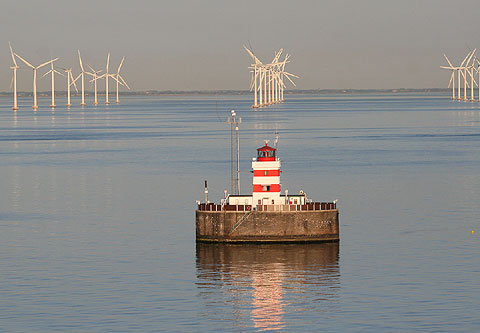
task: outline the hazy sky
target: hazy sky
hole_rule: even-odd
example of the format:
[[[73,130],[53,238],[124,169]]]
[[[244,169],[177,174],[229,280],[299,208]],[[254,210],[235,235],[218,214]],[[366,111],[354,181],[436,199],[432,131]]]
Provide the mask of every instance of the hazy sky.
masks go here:
[[[166,0],[68,1],[43,0],[39,1],[3,0],[0,13],[0,45],[4,45],[0,62],[0,92],[9,90],[11,76],[8,40],[12,42],[15,51],[37,66],[51,57],[59,57],[58,66],[71,67],[78,73],[77,48],[81,51],[85,62],[96,68],[105,67],[106,53],[111,51],[111,69],[115,70],[122,56],[127,56],[122,72],[133,90],[182,90],[247,89],[250,81],[249,65],[251,59],[242,48],[242,43],[250,43],[258,57],[265,62],[271,60],[275,50],[282,48],[293,56],[286,69],[300,76],[296,81],[298,89],[357,88],[408,88],[447,87],[450,73],[438,67],[445,63],[442,55],[445,51],[453,62],[459,64],[470,48],[480,47],[480,1],[412,0],[393,1],[383,0],[312,0],[202,1]],[[18,81],[19,89],[31,91],[32,71],[22,64]],[[47,90],[50,82],[45,78],[39,80],[39,90]],[[60,78],[57,84],[62,85],[64,79]]]

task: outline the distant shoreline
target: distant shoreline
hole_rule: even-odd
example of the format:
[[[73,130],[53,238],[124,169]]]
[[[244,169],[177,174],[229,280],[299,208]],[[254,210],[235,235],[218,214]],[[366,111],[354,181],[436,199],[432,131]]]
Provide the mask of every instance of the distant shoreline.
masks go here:
[[[438,93],[451,92],[451,89],[447,88],[427,88],[417,89],[400,88],[396,89],[320,89],[298,90],[288,90],[283,93],[291,95],[298,94],[360,94],[383,93],[396,93],[400,94],[405,93]],[[125,96],[165,96],[172,95],[176,96],[189,95],[248,95],[253,93],[246,90],[188,90],[190,91],[172,90],[161,91],[155,90],[149,90],[147,91],[123,91],[118,94]],[[18,92],[18,97],[28,97],[32,96],[32,92]],[[50,92],[43,91],[36,94],[41,97],[46,97],[50,96]],[[66,96],[68,92],[64,91],[55,91],[56,96]],[[13,92],[0,92],[0,96],[11,96]],[[93,91],[86,91],[85,95],[93,95]],[[100,96],[105,95],[105,91],[97,93]],[[73,96],[78,96],[80,95],[74,92]],[[109,95],[113,95],[116,93],[112,91]]]

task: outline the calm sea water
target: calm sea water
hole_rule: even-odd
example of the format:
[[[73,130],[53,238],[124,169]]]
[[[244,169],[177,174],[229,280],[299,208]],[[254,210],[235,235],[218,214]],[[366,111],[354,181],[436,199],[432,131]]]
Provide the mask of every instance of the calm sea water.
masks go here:
[[[255,331],[267,330],[304,331],[476,331],[480,330],[480,104],[450,101],[446,94],[369,95],[288,95],[285,103],[253,111],[250,96],[125,97],[120,105],[50,110],[48,99],[40,99],[41,108],[34,114],[30,99],[20,99],[21,109],[12,113],[10,99],[0,98],[0,331],[15,332],[40,331],[118,332],[123,331]],[[209,180],[210,199],[218,201],[230,186],[230,130],[225,120],[234,108],[243,119],[241,127],[241,190],[248,194],[251,185],[250,162],[256,148],[279,133],[278,147],[283,169],[282,186],[292,194],[302,189],[312,198],[319,201],[339,199],[341,244],[289,245],[195,245],[194,202],[203,198],[203,180]]]

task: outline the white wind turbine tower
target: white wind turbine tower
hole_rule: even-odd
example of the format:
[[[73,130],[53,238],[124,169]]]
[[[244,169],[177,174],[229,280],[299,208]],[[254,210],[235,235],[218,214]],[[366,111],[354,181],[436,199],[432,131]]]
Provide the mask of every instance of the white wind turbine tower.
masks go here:
[[[119,104],[119,84],[123,85],[127,88],[130,89],[129,87],[123,78],[120,74],[120,71],[124,61],[125,57],[122,57],[122,59],[118,68],[116,74],[113,75],[113,77],[116,81],[116,104]]]
[[[79,105],[86,105],[85,102],[85,91],[84,76],[85,72],[79,49],[78,52],[79,63],[81,70],[81,72],[78,77],[74,80],[76,81],[80,76],[81,78],[81,85],[82,89],[81,98],[81,104]]]
[[[477,68],[475,69],[478,74],[478,102],[480,102],[480,61],[475,56],[475,61],[473,61],[477,63]]]
[[[257,97],[258,91],[257,93],[258,88],[257,87],[257,83],[259,75],[259,71],[257,66],[253,64],[249,69],[251,69],[252,76],[249,89],[250,91],[254,91],[254,103],[252,106],[252,108],[258,108]]]
[[[461,74],[465,76],[462,70],[463,68],[463,66],[468,57],[469,57],[470,53],[468,53],[466,57],[464,59],[460,65],[461,66],[456,67],[457,71],[458,81],[458,85],[457,90],[458,88],[457,100],[461,100]]]
[[[278,68],[279,68],[278,64],[278,60],[280,56],[283,51],[283,49],[281,49],[277,52],[276,52],[271,64],[268,64],[268,65],[270,69],[270,80],[269,84],[270,84],[271,97],[270,104],[277,103],[278,101],[277,84],[278,86]]]
[[[475,52],[475,49],[472,53],[471,51],[467,56],[468,56],[468,59],[464,66],[462,68],[462,74],[464,78],[464,97],[463,99],[464,101],[468,101],[467,96],[467,89],[468,85],[466,73],[468,68],[469,68],[468,65]]]
[[[9,44],[12,60],[14,65],[9,68],[13,70],[12,82],[11,80],[11,86],[13,86],[13,105],[12,110],[16,111],[17,109],[18,111],[17,94],[17,71],[20,67],[18,66],[16,62],[14,53],[11,46],[10,41]]]
[[[97,78],[98,79],[105,78],[105,91],[106,97],[105,104],[110,104],[109,101],[109,78],[114,76],[108,72],[109,67],[109,63],[110,53],[108,53],[107,58],[106,68],[106,72],[104,74]]]
[[[251,65],[250,69],[254,69],[253,70],[252,78],[250,86],[250,92],[253,88],[254,94],[254,103],[252,107],[257,108],[261,103],[262,105],[262,98],[261,89],[260,92],[260,103],[257,103],[257,93],[258,89],[257,84],[257,79],[260,79],[259,85],[261,86],[261,74],[260,76],[262,63],[253,53],[253,52],[244,45],[243,46],[247,53],[251,56],[255,63]]]
[[[21,60],[25,63],[25,64],[33,69],[33,104],[32,108],[33,110],[37,110],[38,109],[37,100],[37,93],[36,95],[37,89],[36,84],[37,74],[37,70],[44,66],[49,64],[59,59],[60,58],[56,58],[52,60],[46,62],[36,67],[32,65],[16,53],[13,53]]]
[[[475,57],[473,57],[476,51],[476,49],[474,49],[470,58],[468,62],[470,62],[470,60],[472,60],[472,64],[466,68],[466,70],[470,76],[471,80],[470,86],[471,90],[471,97],[470,101],[474,101],[474,83],[475,85],[477,84],[474,78],[473,71],[474,73]]]
[[[49,74],[51,74],[51,90],[52,88],[51,97],[51,103],[50,107],[53,108],[55,108],[56,107],[55,102],[55,74],[58,74],[64,76],[64,74],[59,72],[56,70],[54,68],[53,62],[51,62],[51,67],[50,71],[46,72],[42,77],[42,78]]]
[[[261,68],[262,72],[262,77],[261,79],[263,86],[261,85],[260,89],[262,90],[263,88],[263,103],[261,99],[261,103],[260,106],[264,106],[267,105],[267,88],[266,84],[267,80],[267,67],[264,65],[263,64]],[[262,95],[262,92],[259,94]]]
[[[477,83],[474,78],[474,73],[475,67],[474,69],[475,62],[475,58],[472,63],[469,67],[468,74],[470,75],[471,81],[470,85],[471,91],[471,96],[470,101],[473,102],[474,100],[474,85],[477,85]]]
[[[96,75],[101,72],[103,71],[101,70],[96,71],[89,65],[87,66],[90,68],[91,72],[85,72],[85,74],[92,76],[92,80],[89,81],[94,83],[94,105],[96,105],[98,104],[97,91],[97,81],[100,77]]]
[[[259,73],[258,71],[259,84],[258,88],[259,94],[259,102],[256,107],[260,107],[264,105],[265,103],[265,99],[266,97],[264,93],[265,88],[264,90],[266,79],[265,80],[266,75],[265,72],[265,67],[262,63],[262,65],[257,65]]]
[[[67,69],[63,68],[63,69],[67,74],[67,102],[66,106],[69,107],[71,106],[71,91],[70,87],[73,85],[77,93],[78,93],[78,90],[75,82],[80,78],[80,75],[75,78],[74,80],[72,72],[72,68]]]

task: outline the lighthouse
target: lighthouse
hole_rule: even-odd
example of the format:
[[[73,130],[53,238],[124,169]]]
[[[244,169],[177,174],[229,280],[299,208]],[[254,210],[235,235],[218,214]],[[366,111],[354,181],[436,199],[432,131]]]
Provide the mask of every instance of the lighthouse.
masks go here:
[[[196,212],[196,242],[229,242],[238,243],[253,242],[257,243],[274,242],[339,242],[339,214],[336,205],[336,200],[332,202],[315,202],[307,197],[306,193],[301,189],[298,194],[289,194],[286,188],[282,196],[280,178],[281,170],[281,162],[277,155],[277,149],[270,147],[267,140],[264,146],[257,149],[257,155],[252,160],[252,169],[253,177],[252,194],[228,194],[225,189],[225,197],[217,204],[209,201],[207,195],[208,190],[205,182],[205,202],[197,201],[198,208]]]
[[[280,171],[281,163],[280,159],[276,155],[277,152],[275,148],[268,146],[268,141],[266,141],[264,146],[257,149],[257,157],[252,159],[253,180],[252,199],[252,205],[281,205],[285,204],[285,197],[281,197]]]

